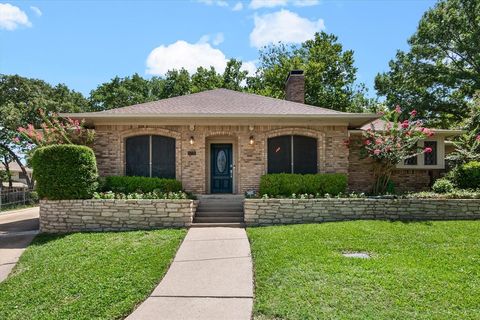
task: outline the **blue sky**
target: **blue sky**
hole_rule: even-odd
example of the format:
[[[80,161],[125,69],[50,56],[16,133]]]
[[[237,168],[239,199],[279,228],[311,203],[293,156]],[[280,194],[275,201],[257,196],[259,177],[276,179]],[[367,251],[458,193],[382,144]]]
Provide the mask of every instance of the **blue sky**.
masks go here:
[[[280,40],[287,42],[298,42],[307,39],[316,31],[323,30],[337,35],[344,48],[354,50],[359,82],[364,82],[373,94],[374,77],[379,72],[387,70],[389,60],[393,58],[397,49],[407,49],[407,38],[414,32],[422,15],[436,1],[379,1],[276,0],[230,1],[214,0],[186,1],[64,1],[20,1],[0,2],[0,73],[13,74],[43,79],[53,84],[61,82],[86,95],[98,85],[116,76],[127,76],[136,72],[146,77],[163,74],[166,70],[181,66],[193,69],[198,65],[212,64],[220,68],[225,65],[225,60],[232,57],[244,60],[246,69],[254,70],[259,46]]]

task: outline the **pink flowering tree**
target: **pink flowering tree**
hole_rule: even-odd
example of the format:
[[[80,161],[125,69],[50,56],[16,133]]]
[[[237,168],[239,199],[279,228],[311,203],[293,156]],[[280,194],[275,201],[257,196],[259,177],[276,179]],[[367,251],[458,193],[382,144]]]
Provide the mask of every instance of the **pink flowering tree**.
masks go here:
[[[392,174],[397,165],[408,159],[418,156],[419,154],[432,152],[432,148],[422,148],[418,146],[420,141],[430,136],[434,135],[432,131],[424,127],[421,121],[415,119],[416,115],[415,109],[410,113],[409,118],[401,121],[400,116],[402,111],[398,105],[395,110],[383,115],[382,121],[376,122],[381,124],[379,128],[372,123],[371,127],[364,131],[363,134],[361,153],[364,157],[370,157],[374,162],[374,170],[375,182],[373,189],[373,194],[385,194]]]
[[[69,144],[90,145],[93,143],[94,131],[86,128],[83,120],[82,122],[68,118],[62,118],[55,114],[48,116],[42,110],[38,111],[43,122],[37,130],[32,124],[29,124],[25,127],[18,127],[18,135],[13,138],[13,142],[20,144],[26,141],[32,148],[56,144]]]

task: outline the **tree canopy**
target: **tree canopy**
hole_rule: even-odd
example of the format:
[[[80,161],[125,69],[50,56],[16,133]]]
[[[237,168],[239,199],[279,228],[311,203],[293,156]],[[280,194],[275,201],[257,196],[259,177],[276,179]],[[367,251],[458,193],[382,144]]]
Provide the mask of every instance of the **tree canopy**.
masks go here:
[[[389,63],[390,71],[378,74],[375,80],[375,87],[379,95],[385,96],[387,104],[392,108],[396,105],[401,105],[406,112],[416,109],[421,117],[428,121],[429,125],[440,127],[448,127],[454,125],[467,117],[469,113],[469,102],[480,86],[480,0],[442,0],[424,14],[419,23],[417,30],[408,41],[410,48],[409,52],[398,51],[395,58]]]
[[[306,41],[297,46],[288,46],[281,43],[264,48],[260,53],[259,65],[256,76],[248,78],[249,90],[262,95],[283,99],[285,95],[285,83],[288,72],[297,68],[305,71],[305,103],[312,105],[324,107],[342,111],[363,111],[359,105],[367,105],[371,102],[364,97],[364,86],[356,86],[356,75],[357,69],[354,65],[354,52],[350,50],[344,50],[335,35],[323,32],[315,34],[314,38]]]
[[[47,112],[76,112],[85,111],[88,107],[88,101],[84,98],[82,94],[69,89],[66,85],[60,84],[53,86],[41,80],[27,78],[16,75],[6,75],[0,74],[0,147],[2,154],[7,154],[12,158],[23,168],[23,165],[19,156],[17,156],[27,149],[25,145],[19,144],[14,142],[14,138],[18,135],[17,128],[29,124],[39,125],[42,120],[38,110],[43,110]]]

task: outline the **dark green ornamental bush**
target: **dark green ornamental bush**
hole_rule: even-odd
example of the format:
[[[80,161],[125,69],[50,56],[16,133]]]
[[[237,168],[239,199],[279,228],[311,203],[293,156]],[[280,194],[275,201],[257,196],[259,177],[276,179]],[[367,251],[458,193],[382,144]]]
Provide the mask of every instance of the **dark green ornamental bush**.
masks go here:
[[[155,191],[163,193],[183,191],[181,182],[175,179],[157,178],[134,176],[107,176],[102,184],[102,191],[109,191],[121,193],[130,193],[141,192],[146,193]]]
[[[303,175],[299,174],[283,174],[268,174],[261,177],[259,191],[260,195],[277,196],[283,196],[288,197],[294,194],[308,194],[324,196],[326,194],[333,196],[335,196],[341,193],[345,193],[347,186],[347,176],[343,174],[307,174]]]
[[[450,193],[454,190],[454,186],[452,182],[447,179],[443,178],[436,180],[432,187],[432,190],[437,193],[442,193],[442,194],[446,193]]]
[[[454,170],[453,177],[456,184],[459,188],[466,189],[475,189],[480,188],[480,161],[472,161],[465,164],[461,165]]]
[[[98,175],[95,156],[93,152],[89,147],[69,144],[63,145],[54,145],[38,148],[34,153],[31,160],[33,170],[33,174],[36,181],[36,190],[40,199],[60,200],[69,199],[86,199],[91,198],[98,185],[97,181]]]

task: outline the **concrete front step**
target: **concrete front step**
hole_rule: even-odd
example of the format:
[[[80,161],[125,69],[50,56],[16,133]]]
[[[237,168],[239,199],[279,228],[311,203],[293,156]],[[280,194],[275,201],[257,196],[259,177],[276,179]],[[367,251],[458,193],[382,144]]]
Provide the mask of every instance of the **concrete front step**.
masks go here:
[[[243,222],[239,223],[199,223],[195,222],[190,226],[193,228],[213,227],[219,227],[238,228],[245,228],[245,224]]]
[[[243,212],[243,207],[220,207],[213,207],[215,206],[208,207],[200,206],[197,208],[197,212]]]
[[[195,216],[193,220],[193,222],[198,222],[219,223],[223,223],[240,222],[244,222],[244,220],[243,216],[232,217],[226,216],[215,216],[201,217]]]
[[[198,212],[197,210],[195,217],[242,217],[243,219],[244,213],[240,211],[234,212],[226,212],[222,211],[216,212]]]

